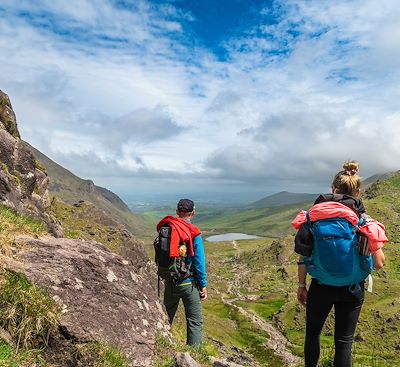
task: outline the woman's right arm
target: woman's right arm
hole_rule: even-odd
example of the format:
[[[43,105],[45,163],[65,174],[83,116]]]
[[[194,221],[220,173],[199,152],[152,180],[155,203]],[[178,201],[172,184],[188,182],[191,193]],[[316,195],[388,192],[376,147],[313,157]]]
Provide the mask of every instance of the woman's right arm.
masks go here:
[[[372,254],[373,265],[376,270],[377,270],[381,269],[384,265],[385,261],[385,257],[383,252],[382,249],[379,249],[373,253]]]

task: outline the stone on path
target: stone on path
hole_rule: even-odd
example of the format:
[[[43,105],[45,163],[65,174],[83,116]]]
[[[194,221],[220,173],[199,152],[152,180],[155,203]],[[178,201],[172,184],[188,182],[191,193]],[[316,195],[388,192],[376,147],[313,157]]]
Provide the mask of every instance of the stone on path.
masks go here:
[[[186,353],[177,353],[175,356],[175,367],[202,367],[190,356],[189,352],[184,352]]]

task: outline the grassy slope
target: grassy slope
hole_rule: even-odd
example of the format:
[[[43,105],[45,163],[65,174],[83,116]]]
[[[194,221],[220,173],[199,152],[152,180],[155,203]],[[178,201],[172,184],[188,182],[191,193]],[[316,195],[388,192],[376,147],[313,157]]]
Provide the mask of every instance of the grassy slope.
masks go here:
[[[196,214],[195,219],[196,223],[201,223],[205,221],[210,219],[214,219],[215,217],[227,215],[227,213],[231,213],[238,212],[238,210],[230,209],[219,209],[203,207],[199,207],[201,208],[196,209]],[[153,226],[162,218],[168,215],[175,215],[176,208],[174,204],[169,206],[166,206],[154,209],[143,213],[143,217],[145,218],[146,222]]]
[[[120,248],[124,238],[124,227],[106,214],[89,203],[83,203],[78,206],[74,206],[53,198],[50,210],[60,222],[64,230],[64,236],[68,238],[79,238],[87,240],[94,240],[103,244],[111,250],[120,254]]]
[[[250,209],[244,210],[230,208],[222,210],[213,208],[198,208],[193,223],[199,226],[205,236],[212,234],[221,233],[236,232],[257,235],[272,238],[277,238],[294,232],[289,224],[296,214],[301,210],[309,207],[312,203],[304,203],[300,204],[292,204],[278,207]],[[149,227],[154,228],[156,224],[163,216],[175,214],[175,208],[172,206],[149,211],[143,214],[146,222]],[[144,238],[147,242],[157,234],[153,229],[153,237],[148,236]]]

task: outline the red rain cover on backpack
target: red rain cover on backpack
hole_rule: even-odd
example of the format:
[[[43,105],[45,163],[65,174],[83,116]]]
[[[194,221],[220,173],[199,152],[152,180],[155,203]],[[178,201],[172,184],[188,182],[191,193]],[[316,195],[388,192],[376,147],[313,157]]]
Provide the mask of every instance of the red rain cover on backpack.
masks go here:
[[[167,225],[171,226],[170,258],[179,257],[179,243],[185,242],[187,245],[191,256],[194,256],[193,243],[193,238],[200,234],[201,232],[197,227],[186,221],[182,219],[175,217],[171,216],[167,216],[158,223],[157,228],[158,232],[162,226]]]

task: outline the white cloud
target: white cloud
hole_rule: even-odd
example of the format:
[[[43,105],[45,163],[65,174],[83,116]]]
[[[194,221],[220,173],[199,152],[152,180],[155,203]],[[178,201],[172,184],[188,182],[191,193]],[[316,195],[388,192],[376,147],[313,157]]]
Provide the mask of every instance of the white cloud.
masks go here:
[[[148,177],[158,177],[160,184],[170,176],[218,184],[239,183],[297,189],[310,179],[323,186],[346,159],[360,159],[363,176],[398,169],[400,153],[396,143],[400,137],[399,124],[400,73],[397,61],[400,55],[399,24],[400,9],[395,0],[371,1],[274,1],[274,8],[261,11],[257,22],[223,42],[227,52],[226,62],[218,59],[211,50],[199,47],[185,31],[195,19],[192,14],[183,12],[173,3],[153,4],[143,0],[131,2],[125,7],[118,7],[108,0],[88,1],[5,1],[0,7],[0,38],[0,88],[10,95],[16,111],[21,133],[25,139],[78,174],[91,174],[96,181],[113,171],[113,176],[144,180]],[[30,15],[19,16],[21,10]],[[82,157],[77,165],[76,156]]]

